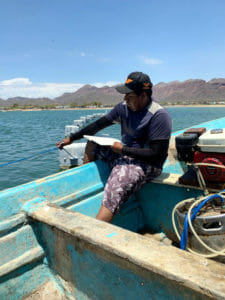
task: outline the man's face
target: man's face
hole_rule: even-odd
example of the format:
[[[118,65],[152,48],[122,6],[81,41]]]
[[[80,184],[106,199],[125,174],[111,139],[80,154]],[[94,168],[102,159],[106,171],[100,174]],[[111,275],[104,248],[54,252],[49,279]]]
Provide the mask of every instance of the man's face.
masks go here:
[[[139,97],[141,96],[137,96],[134,92],[132,92],[128,94],[125,94],[124,99],[125,100],[128,107],[131,111],[136,111],[140,109],[139,107],[140,101]]]
[[[131,111],[138,111],[142,109],[149,103],[149,99],[146,93],[144,92],[142,92],[138,97],[134,92],[130,92],[132,93],[125,94],[124,99],[125,100],[128,107]]]

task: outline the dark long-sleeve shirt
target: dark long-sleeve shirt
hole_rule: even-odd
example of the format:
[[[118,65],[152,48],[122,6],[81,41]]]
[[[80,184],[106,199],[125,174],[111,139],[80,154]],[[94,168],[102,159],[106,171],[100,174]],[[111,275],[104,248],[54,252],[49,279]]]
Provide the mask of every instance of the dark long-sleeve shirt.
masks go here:
[[[111,125],[116,121],[119,121],[121,125],[121,132],[123,144],[122,154],[129,156],[155,166],[161,168],[167,156],[169,141],[171,130],[171,120],[167,112],[159,105],[153,102],[153,107],[152,103],[142,110],[137,112],[131,112],[124,103],[120,103],[105,116],[87,126],[76,133],[70,135],[71,141],[81,139],[85,135],[93,135],[99,131]]]

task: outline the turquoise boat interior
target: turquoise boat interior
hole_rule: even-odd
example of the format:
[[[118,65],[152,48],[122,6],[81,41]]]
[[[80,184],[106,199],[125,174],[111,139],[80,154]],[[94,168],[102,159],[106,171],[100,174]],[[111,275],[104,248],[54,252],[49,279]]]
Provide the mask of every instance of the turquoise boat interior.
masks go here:
[[[45,177],[26,184],[1,191],[0,198],[0,299],[68,299],[135,299],[139,297],[146,299],[219,299],[225,298],[225,274],[224,265],[218,262],[197,256],[182,250],[172,244],[168,245],[153,238],[154,234],[164,233],[175,244],[177,239],[172,224],[171,216],[174,206],[181,201],[188,198],[197,198],[205,193],[200,187],[180,185],[178,179],[183,173],[183,166],[176,158],[174,146],[174,137],[184,130],[172,134],[170,152],[162,174],[152,182],[146,185],[123,205],[120,212],[113,218],[113,223],[109,224],[96,220],[95,217],[100,207],[104,188],[110,171],[107,165],[101,161],[92,162],[85,165]],[[225,118],[202,124],[195,127],[224,128]]]

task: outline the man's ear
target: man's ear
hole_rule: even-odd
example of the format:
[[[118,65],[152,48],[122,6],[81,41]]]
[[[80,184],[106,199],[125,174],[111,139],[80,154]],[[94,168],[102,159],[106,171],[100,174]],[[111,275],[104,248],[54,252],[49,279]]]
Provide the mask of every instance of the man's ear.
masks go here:
[[[148,96],[146,92],[142,92],[141,97],[141,99],[144,104],[148,102]]]

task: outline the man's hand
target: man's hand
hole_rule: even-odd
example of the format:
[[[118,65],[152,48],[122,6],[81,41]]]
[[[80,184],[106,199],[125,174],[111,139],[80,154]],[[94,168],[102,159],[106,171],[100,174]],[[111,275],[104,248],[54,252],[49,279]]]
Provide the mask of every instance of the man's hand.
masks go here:
[[[119,142],[115,142],[111,147],[112,150],[116,153],[121,154],[122,152],[123,145]]]
[[[59,149],[63,149],[64,146],[71,144],[71,142],[70,137],[68,137],[64,139],[63,140],[56,143],[56,145]]]

